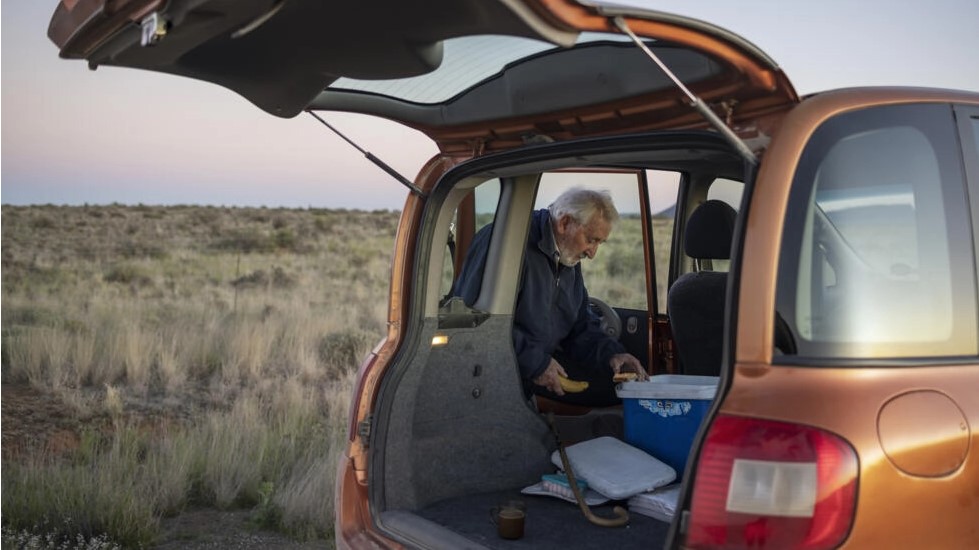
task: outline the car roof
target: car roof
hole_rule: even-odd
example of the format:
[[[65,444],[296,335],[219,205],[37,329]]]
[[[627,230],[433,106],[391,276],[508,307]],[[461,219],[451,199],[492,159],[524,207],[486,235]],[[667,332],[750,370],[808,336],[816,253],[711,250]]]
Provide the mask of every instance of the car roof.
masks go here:
[[[366,113],[398,121],[428,134],[445,150],[472,148],[506,149],[534,139],[559,140],[656,128],[705,127],[674,83],[611,20],[620,15],[687,87],[703,98],[733,124],[796,103],[799,98],[778,66],[755,46],[732,33],[700,21],[657,12],[579,4],[571,0],[378,0],[372,3],[268,0],[132,0],[121,4],[107,0],[62,0],[52,18],[48,33],[66,58],[84,58],[92,65],[126,66],[182,75],[219,84],[237,92],[269,113],[290,118],[308,109]]]

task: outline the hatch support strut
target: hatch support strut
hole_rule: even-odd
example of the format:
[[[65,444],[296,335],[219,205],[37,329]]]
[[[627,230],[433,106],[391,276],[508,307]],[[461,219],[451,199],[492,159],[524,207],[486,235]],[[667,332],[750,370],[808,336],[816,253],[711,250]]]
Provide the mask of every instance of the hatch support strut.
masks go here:
[[[307,108],[306,112],[312,116],[364,155],[370,161],[376,165],[409,189],[413,193],[422,198],[426,197],[424,192],[409,180],[396,171],[395,169],[388,165],[368,151],[363,149],[311,110]]]
[[[725,124],[710,107],[688,89],[682,82],[642,41],[637,35],[633,33],[621,16],[612,17],[612,22],[655,62],[660,68],[688,98],[692,106],[752,165],[756,165],[758,161],[757,157],[744,141],[739,138],[730,127]]]

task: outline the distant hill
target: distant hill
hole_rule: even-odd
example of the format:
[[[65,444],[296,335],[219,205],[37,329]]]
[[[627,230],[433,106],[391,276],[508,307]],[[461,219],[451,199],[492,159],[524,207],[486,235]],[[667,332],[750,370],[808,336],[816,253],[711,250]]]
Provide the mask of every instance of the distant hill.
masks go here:
[[[669,219],[675,218],[676,210],[676,203],[663,210],[657,213],[654,213],[653,216],[655,218],[671,218]]]

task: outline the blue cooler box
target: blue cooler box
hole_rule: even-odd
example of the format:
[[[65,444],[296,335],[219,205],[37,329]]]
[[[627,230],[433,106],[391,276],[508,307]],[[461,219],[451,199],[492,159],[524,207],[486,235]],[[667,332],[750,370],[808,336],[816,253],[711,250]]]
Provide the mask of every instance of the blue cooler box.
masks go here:
[[[616,392],[623,402],[624,432],[626,442],[645,451],[675,469],[678,479],[682,477],[692,441],[716,393],[718,377],[683,375],[657,375],[644,382],[626,382],[618,385]]]

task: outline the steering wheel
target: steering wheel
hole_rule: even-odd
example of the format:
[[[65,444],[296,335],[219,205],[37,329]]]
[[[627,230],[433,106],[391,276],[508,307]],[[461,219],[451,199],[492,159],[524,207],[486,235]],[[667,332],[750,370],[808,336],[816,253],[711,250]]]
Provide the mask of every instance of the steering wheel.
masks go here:
[[[613,339],[618,340],[622,329],[621,320],[616,311],[603,301],[589,295],[588,301],[589,305],[600,318],[601,322],[600,326],[602,331],[607,335]]]

